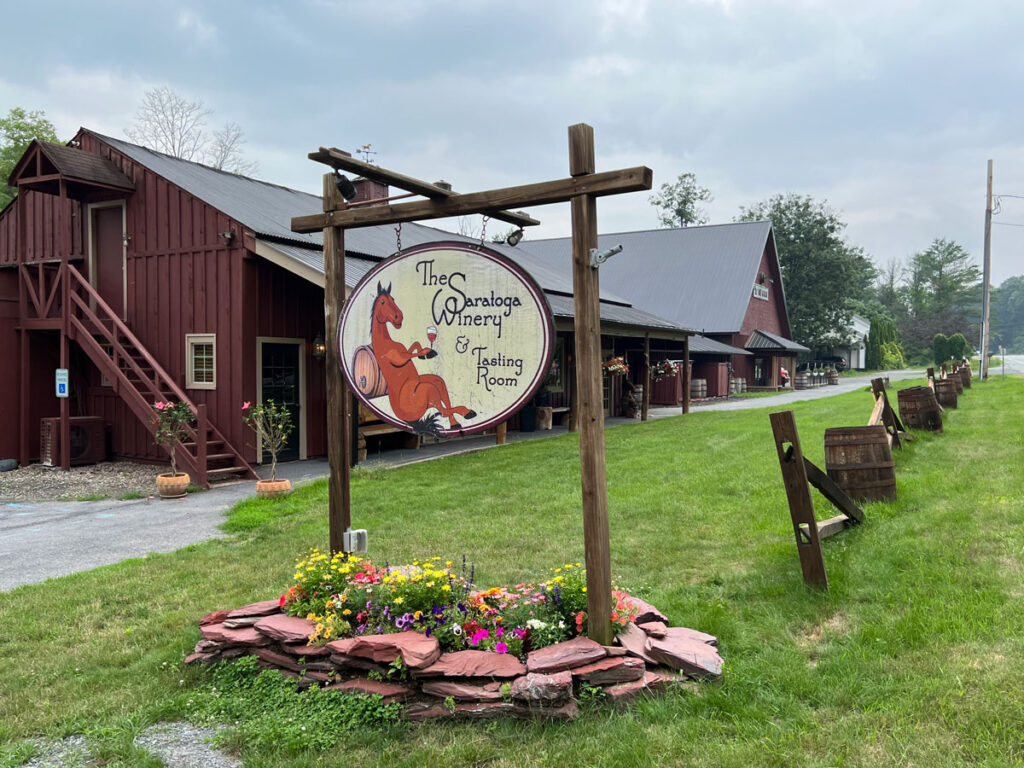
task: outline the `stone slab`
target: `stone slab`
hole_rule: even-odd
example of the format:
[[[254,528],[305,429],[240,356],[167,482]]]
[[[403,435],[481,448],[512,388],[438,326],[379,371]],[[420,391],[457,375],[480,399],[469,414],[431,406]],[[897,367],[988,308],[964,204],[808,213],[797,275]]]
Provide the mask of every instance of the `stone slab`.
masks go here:
[[[300,618],[279,613],[261,618],[254,626],[257,631],[281,643],[305,643],[316,630],[316,625],[312,620]]]
[[[515,657],[509,654],[501,654],[485,651],[465,650],[441,655],[437,662],[426,668],[412,671],[415,677],[466,677],[511,678],[521,676],[527,672],[527,668]]]
[[[545,673],[561,671],[588,664],[605,657],[606,653],[601,645],[586,637],[580,636],[571,640],[549,646],[530,652],[527,657],[527,668],[528,672]]]

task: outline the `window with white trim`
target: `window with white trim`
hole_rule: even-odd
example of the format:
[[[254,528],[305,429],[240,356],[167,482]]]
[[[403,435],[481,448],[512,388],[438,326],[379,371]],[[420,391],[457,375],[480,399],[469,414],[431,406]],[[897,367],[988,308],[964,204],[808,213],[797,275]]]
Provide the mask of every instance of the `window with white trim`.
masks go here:
[[[194,389],[216,389],[216,334],[186,334],[186,387]]]

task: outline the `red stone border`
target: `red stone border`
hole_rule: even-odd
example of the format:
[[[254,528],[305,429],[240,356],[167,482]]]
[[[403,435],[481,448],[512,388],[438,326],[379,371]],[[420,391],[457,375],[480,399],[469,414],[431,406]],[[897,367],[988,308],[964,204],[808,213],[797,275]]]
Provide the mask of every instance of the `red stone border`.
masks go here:
[[[583,685],[601,688],[617,707],[645,691],[658,692],[672,685],[693,685],[692,680],[718,679],[723,671],[715,637],[689,628],[667,626],[667,619],[652,606],[632,598],[641,609],[636,622],[628,625],[616,638],[617,646],[602,646],[584,636],[529,652],[525,665],[517,657],[488,651],[466,650],[442,654],[437,639],[415,632],[361,636],[334,641],[320,647],[307,644],[315,623],[281,613],[278,600],[262,601],[231,611],[216,611],[199,620],[202,637],[185,663],[207,663],[249,655],[258,657],[260,665],[296,679],[301,687],[316,685],[332,690],[380,695],[384,703],[403,702],[408,719],[415,720],[454,716],[480,718],[510,716],[528,718],[572,719],[578,715],[578,693]],[[399,683],[383,681],[397,658],[409,671],[409,679]]]

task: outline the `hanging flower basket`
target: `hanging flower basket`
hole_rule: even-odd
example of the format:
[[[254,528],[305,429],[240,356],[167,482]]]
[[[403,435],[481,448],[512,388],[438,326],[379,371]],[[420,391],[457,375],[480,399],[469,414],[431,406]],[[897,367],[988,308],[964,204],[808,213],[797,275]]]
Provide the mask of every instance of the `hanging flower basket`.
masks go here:
[[[623,357],[614,357],[602,364],[602,371],[604,375],[615,376],[625,375],[629,373],[629,368]]]
[[[670,361],[664,361],[655,363],[650,366],[650,378],[652,382],[657,382],[663,379],[675,377],[679,371],[679,365]]]

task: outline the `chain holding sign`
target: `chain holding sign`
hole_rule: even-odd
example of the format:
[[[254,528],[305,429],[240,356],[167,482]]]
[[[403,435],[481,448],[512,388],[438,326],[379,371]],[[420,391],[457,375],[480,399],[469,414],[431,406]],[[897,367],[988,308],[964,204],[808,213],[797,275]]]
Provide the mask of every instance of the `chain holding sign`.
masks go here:
[[[540,286],[516,264],[486,247],[459,242],[437,242],[410,248],[380,263],[363,277],[347,301],[339,332],[339,355],[345,378],[358,399],[382,420],[407,431],[437,437],[478,432],[499,425],[524,406],[544,382],[551,365],[554,331],[550,308]]]

